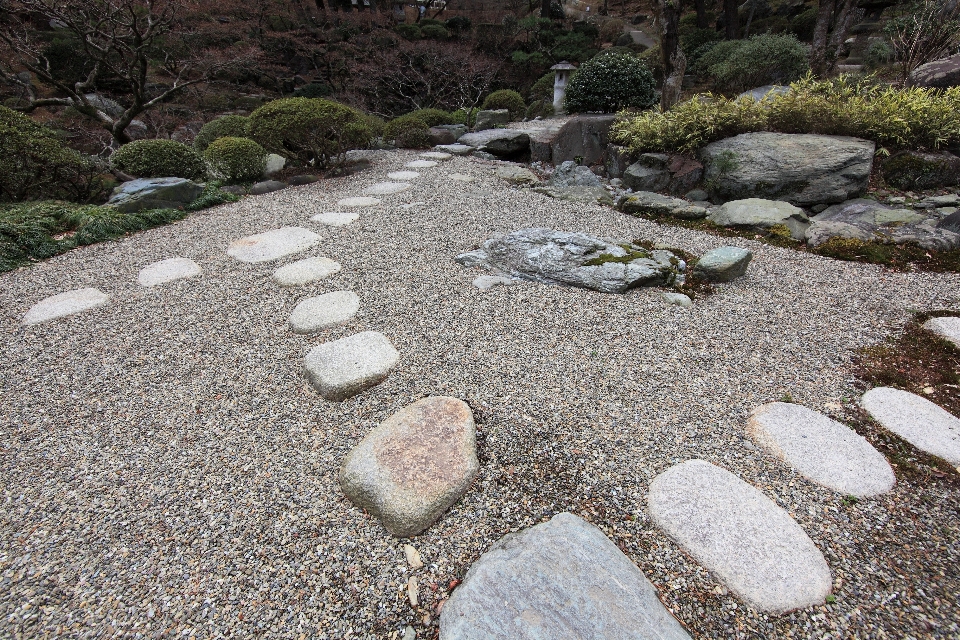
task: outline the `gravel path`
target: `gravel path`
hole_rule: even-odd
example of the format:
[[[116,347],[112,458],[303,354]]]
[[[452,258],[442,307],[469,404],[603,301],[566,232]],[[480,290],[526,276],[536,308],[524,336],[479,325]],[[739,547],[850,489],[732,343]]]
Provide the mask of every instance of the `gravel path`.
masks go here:
[[[906,274],[638,220],[603,207],[566,203],[512,188],[492,176],[496,164],[458,157],[422,172],[407,192],[386,196],[347,227],[326,227],[309,220],[415,159],[412,153],[380,153],[370,169],[355,175],[250,198],[112,243],[91,246],[0,277],[2,482],[0,521],[0,637],[239,637],[396,638],[409,623],[421,638],[435,638],[437,605],[480,554],[498,537],[568,509],[600,526],[657,586],[664,602],[696,638],[960,638],[960,484],[953,476],[920,483],[901,473],[892,493],[850,504],[837,494],[813,484],[744,440],[747,415],[756,405],[785,398],[825,412],[857,402],[850,364],[852,350],[896,332],[913,309],[960,308],[960,274]],[[692,458],[703,458],[738,474],[788,511],[820,548],[833,572],[835,603],[777,617],[760,614],[740,604],[648,520],[645,499],[649,481],[672,464]],[[343,498],[336,477],[345,455],[371,428],[406,404],[437,393],[469,401],[478,419],[481,470],[469,492],[435,525],[411,542],[421,553],[419,607],[409,605],[403,543]],[[540,225],[622,239],[649,238],[699,253],[726,244],[748,247],[756,254],[746,276],[685,309],[664,304],[653,289],[614,295],[528,283],[481,292],[470,284],[479,273],[454,264],[454,255],[477,247],[489,234]],[[301,370],[305,353],[318,343],[370,330],[386,334],[402,356],[397,370],[381,385],[341,404],[326,403],[309,387]],[[308,226],[324,238],[317,248],[275,263],[245,264],[225,255],[230,240],[284,226]],[[299,300],[339,289],[358,293],[361,312],[349,323],[309,337],[290,332],[286,319]],[[48,324],[20,327],[26,309],[47,295],[94,286],[113,297],[106,306]],[[315,255],[338,261],[344,268],[330,278],[298,288],[280,288],[269,278],[278,265]],[[177,255],[199,263],[203,276],[146,289],[136,283],[141,267]],[[452,172],[473,175],[472,184],[447,178]]]

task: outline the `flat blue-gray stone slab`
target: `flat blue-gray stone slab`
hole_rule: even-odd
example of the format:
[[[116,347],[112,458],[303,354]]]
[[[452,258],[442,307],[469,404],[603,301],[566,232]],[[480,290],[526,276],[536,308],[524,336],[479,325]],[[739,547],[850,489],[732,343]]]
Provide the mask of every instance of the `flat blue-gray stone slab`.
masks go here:
[[[299,227],[285,227],[239,239],[231,243],[227,250],[227,254],[243,262],[254,263],[273,261],[289,255],[301,252],[313,247],[320,242],[321,237],[315,233],[307,229]]]
[[[31,307],[21,320],[24,325],[32,325],[46,322],[102,306],[109,301],[109,296],[95,288],[84,288],[66,292],[45,298]]]
[[[174,257],[150,264],[142,269],[138,275],[138,281],[141,286],[151,287],[180,279],[193,277],[201,274],[202,270],[196,262],[187,258],[179,257]]]
[[[475,562],[443,608],[440,619],[440,640],[611,640],[632,639],[687,640],[690,636],[659,600],[656,590],[643,574],[599,529],[573,514],[561,512],[548,522],[506,536],[495,544]]]
[[[770,613],[782,613],[809,606],[823,604],[832,584],[830,570],[822,554],[803,530],[789,515],[761,492],[728,471],[701,460],[692,460],[673,466],[655,478],[650,486],[648,497],[649,512],[654,522],[699,563],[714,574],[736,595],[753,608]]]
[[[861,404],[882,426],[898,435],[919,449],[948,461],[952,465],[960,467],[960,419],[928,400],[909,392],[887,387],[878,387],[867,392],[861,400]]]

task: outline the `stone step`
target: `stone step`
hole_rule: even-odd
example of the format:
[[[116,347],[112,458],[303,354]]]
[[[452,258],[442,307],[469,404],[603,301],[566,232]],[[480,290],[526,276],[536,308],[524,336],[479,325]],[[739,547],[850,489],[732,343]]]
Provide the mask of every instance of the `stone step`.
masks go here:
[[[422,169],[436,167],[438,164],[438,162],[430,160],[416,160],[406,163],[404,166],[408,168],[415,169]]]
[[[342,267],[339,262],[323,257],[311,257],[283,266],[275,271],[272,278],[277,284],[284,287],[299,286],[327,278],[341,271]]]
[[[339,227],[351,224],[359,218],[359,214],[355,212],[325,212],[311,217],[311,221],[317,222],[329,226]]]
[[[376,332],[368,331],[319,345],[310,351],[305,358],[305,371],[308,379],[324,399],[334,401],[345,400],[381,383],[395,367],[399,360],[399,354],[385,335]]]
[[[362,207],[370,207],[378,205],[382,202],[379,199],[365,196],[361,196],[357,197],[350,197],[338,201],[337,205],[341,207],[357,208]]]
[[[406,182],[382,182],[371,185],[363,190],[364,195],[389,195],[399,193],[408,190],[412,185]]]
[[[909,392],[887,387],[878,387],[867,392],[861,400],[861,404],[867,412],[884,427],[906,440],[919,449],[945,460],[956,467],[960,467],[960,419],[928,400]]]
[[[95,288],[83,288],[69,291],[48,297],[33,305],[24,316],[21,322],[25,325],[33,325],[51,321],[56,319],[75,314],[105,305],[111,297]]]
[[[289,319],[289,324],[293,332],[300,334],[307,334],[347,323],[354,317],[359,309],[360,303],[359,297],[355,293],[348,291],[335,291],[301,301],[294,309]]]
[[[227,250],[228,255],[244,262],[255,263],[274,261],[286,256],[301,252],[313,247],[320,242],[321,237],[315,233],[307,229],[299,227],[285,227],[242,238],[231,243]]]
[[[187,258],[175,257],[153,263],[141,269],[138,275],[138,281],[141,286],[150,287],[181,279],[194,277],[201,274],[202,270],[196,262]]]

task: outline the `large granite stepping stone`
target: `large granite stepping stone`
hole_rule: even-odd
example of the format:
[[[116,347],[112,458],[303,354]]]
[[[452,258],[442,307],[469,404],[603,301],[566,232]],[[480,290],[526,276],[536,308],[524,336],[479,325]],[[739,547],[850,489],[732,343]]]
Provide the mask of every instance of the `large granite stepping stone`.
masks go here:
[[[193,277],[201,274],[202,270],[196,262],[186,258],[177,257],[167,259],[148,265],[139,272],[138,283],[145,287],[151,287],[180,279]]]
[[[21,320],[24,325],[32,325],[42,323],[102,306],[109,301],[109,296],[95,288],[84,288],[66,292],[45,298],[31,307]]]
[[[926,321],[923,326],[926,329],[953,343],[955,346],[960,347],[960,317],[954,317],[949,316],[943,317],[932,318]]]
[[[341,470],[340,483],[345,495],[354,503],[379,518],[390,533],[399,537],[408,537],[420,533],[432,524],[465,493],[479,468],[476,452],[475,427],[472,411],[465,402],[451,397],[436,396],[422,399],[398,411],[373,430],[350,452]]]
[[[315,233],[307,229],[299,227],[286,227],[242,238],[231,243],[227,250],[227,254],[243,262],[256,263],[276,260],[288,255],[301,252],[314,246],[320,242],[321,237]]]
[[[817,412],[797,404],[774,402],[755,408],[747,423],[747,432],[756,443],[812,481],[844,494],[860,497],[868,497],[888,492],[895,484],[895,474],[886,459],[865,439],[848,427]]]
[[[387,174],[387,177],[392,180],[405,181],[412,180],[418,178],[421,174],[417,172],[413,171],[399,171],[397,172],[392,172]]]
[[[341,401],[351,397],[382,382],[395,367],[399,359],[399,354],[385,335],[371,331],[357,334],[317,346],[308,353],[305,360],[305,370],[308,380],[326,400]]]
[[[380,182],[372,185],[364,189],[362,193],[369,195],[387,195],[399,193],[407,190],[412,186],[410,183],[402,182]]]
[[[807,535],[790,516],[762,493],[733,474],[702,460],[692,460],[674,466],[655,478],[649,488],[648,501],[651,517],[671,538],[702,565],[717,576],[727,587],[750,606],[761,611],[780,613],[812,605],[823,604],[831,588],[831,575],[824,557]]]
[[[419,169],[436,167],[439,164],[435,161],[427,160],[418,160],[409,162],[403,166],[414,169]]]
[[[337,205],[343,207],[367,207],[379,205],[381,201],[379,199],[371,197],[359,196],[361,197],[350,197],[338,201]]]
[[[432,152],[425,152],[418,155],[423,158],[430,160],[439,161],[441,162],[449,160],[454,156],[450,153],[438,151],[434,151]]]
[[[354,222],[359,218],[359,214],[355,212],[325,212],[311,217],[311,221],[318,222],[325,225],[338,227],[341,226],[346,226]]]
[[[596,527],[571,513],[560,513],[547,522],[502,538],[475,562],[443,608],[440,618],[440,640],[545,640],[576,639],[609,640],[634,639],[681,640],[691,637],[660,601],[655,588],[635,565]]]
[[[281,286],[299,286],[326,278],[340,271],[342,267],[338,262],[322,257],[313,257],[297,261],[276,270],[272,277],[275,282]]]
[[[948,461],[952,465],[960,467],[960,419],[928,400],[912,393],[888,387],[878,387],[867,392],[861,400],[861,404],[882,426],[898,435],[919,449]]]
[[[337,291],[304,300],[295,307],[288,321],[292,331],[299,334],[309,334],[327,328],[344,324],[353,318],[359,309],[360,303],[359,297],[351,291]]]

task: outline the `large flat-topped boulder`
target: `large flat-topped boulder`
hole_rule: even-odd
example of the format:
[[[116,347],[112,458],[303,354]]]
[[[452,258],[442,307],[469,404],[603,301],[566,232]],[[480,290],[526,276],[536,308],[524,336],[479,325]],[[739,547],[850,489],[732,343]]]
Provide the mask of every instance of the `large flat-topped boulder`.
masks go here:
[[[390,533],[399,537],[415,536],[430,526],[465,493],[479,469],[476,451],[476,432],[472,411],[466,403],[454,398],[437,396],[422,399],[395,413],[367,435],[349,454],[341,470],[340,483],[345,495],[355,504],[379,518]]]
[[[960,234],[943,226],[939,216],[926,214],[912,209],[887,205],[869,199],[863,198],[832,205],[811,219],[811,224],[805,232],[805,238],[809,246],[818,246],[834,238],[842,238],[893,244],[915,243],[925,249],[946,250],[960,247]]]
[[[960,347],[960,317],[951,316],[939,317],[929,319],[924,323],[923,328],[930,331],[954,344],[955,346]]]
[[[440,640],[550,640],[571,639],[611,640],[632,639],[687,640],[690,636],[659,600],[656,589],[635,565],[596,527],[571,513],[560,513],[547,522],[502,538],[475,562],[443,608],[440,619]]]
[[[633,215],[669,216],[684,219],[701,219],[707,216],[709,212],[704,208],[678,198],[661,195],[657,193],[644,191],[638,192],[622,196],[616,205],[620,211]]]
[[[775,402],[756,407],[747,422],[747,432],[756,443],[812,481],[846,495],[868,497],[888,492],[895,484],[895,475],[886,458],[861,436],[848,427],[817,412],[797,404]]]
[[[175,209],[185,206],[195,200],[203,192],[203,186],[187,179],[174,177],[164,178],[143,178],[126,182],[114,189],[112,195],[107,204],[125,213],[132,213],[144,210],[168,208]]]
[[[648,497],[650,514],[654,522],[699,563],[712,572],[736,595],[752,607],[764,612],[781,613],[809,606],[823,604],[831,589],[831,574],[824,557],[800,526],[782,509],[758,490],[728,471],[701,460],[692,460],[671,467],[651,481]]]
[[[458,140],[458,144],[470,146],[477,150],[489,153],[499,158],[509,159],[528,153],[530,140],[529,135],[524,131],[508,129],[489,129],[489,130],[470,133],[463,136]]]
[[[48,297],[33,305],[24,316],[21,322],[25,325],[33,325],[51,321],[63,317],[78,313],[105,305],[110,300],[109,296],[95,288],[83,288],[69,291]]]
[[[783,201],[776,201],[757,198],[749,198],[728,202],[712,210],[708,217],[710,221],[720,226],[741,227],[757,229],[769,229],[778,225],[789,229],[791,236],[796,239],[802,240],[809,224],[809,219],[802,209]]]
[[[849,137],[759,132],[743,134],[712,143],[702,150],[706,183],[711,185],[711,195],[723,201],[743,199],[752,197],[786,201],[798,206],[841,202],[859,196],[865,191],[872,167],[875,145],[872,141]]]
[[[320,242],[321,237],[315,233],[307,229],[299,227],[286,227],[242,238],[233,242],[228,246],[227,254],[243,262],[254,263],[273,261],[289,255],[301,252],[313,247]]]
[[[368,331],[319,345],[310,351],[305,358],[305,371],[309,381],[326,400],[341,401],[356,395],[382,382],[394,368],[399,360],[399,354],[386,336],[376,332]]]
[[[579,158],[581,164],[588,166],[595,164],[602,159],[609,140],[609,131],[617,116],[613,114],[588,114],[579,115],[569,119],[557,132],[551,141],[551,161],[557,165],[567,161],[573,161]]]
[[[145,287],[151,287],[180,279],[195,277],[201,274],[202,270],[196,262],[187,258],[179,257],[174,257],[151,264],[141,270],[138,275],[138,283]]]
[[[861,400],[861,404],[882,426],[898,435],[922,451],[939,457],[960,468],[960,419],[928,400],[906,391],[887,387],[878,387],[867,392]]]

